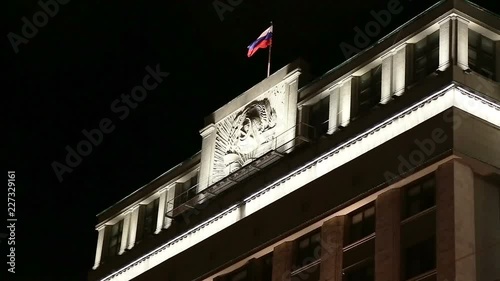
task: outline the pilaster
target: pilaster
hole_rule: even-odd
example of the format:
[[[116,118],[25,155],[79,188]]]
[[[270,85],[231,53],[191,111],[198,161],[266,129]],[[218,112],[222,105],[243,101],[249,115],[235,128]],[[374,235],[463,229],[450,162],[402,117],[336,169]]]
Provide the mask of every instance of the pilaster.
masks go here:
[[[339,115],[340,121],[340,125],[344,127],[345,127],[350,123],[351,113],[351,94],[352,76],[341,82],[340,91],[340,101],[339,99],[340,106]]]
[[[400,256],[401,248],[401,190],[399,188],[390,190],[379,195],[376,200],[376,227],[375,250],[375,281],[399,281],[401,277],[400,266],[401,260]]]
[[[469,21],[461,17],[456,16],[457,34],[457,65],[464,70],[468,69],[468,32],[468,27]]]
[[[291,276],[292,268],[293,264],[294,250],[295,243],[293,241],[289,241],[281,244],[274,248],[273,257],[272,281],[291,281]]]
[[[138,206],[131,210],[130,217],[130,224],[129,229],[128,244],[127,249],[131,249],[134,247],[136,240],[138,222],[139,212],[139,206]]]
[[[124,253],[127,247],[128,237],[129,233],[130,223],[131,214],[132,213],[128,212],[124,215],[123,221],[123,225],[121,238],[121,242],[119,252],[118,254],[120,255]]]
[[[157,218],[156,229],[154,233],[156,234],[160,233],[163,228],[164,224],[165,212],[166,206],[167,192],[167,188],[163,188],[159,193],[160,194],[159,201],[158,213]]]
[[[382,58],[382,62],[381,93],[381,98],[380,102],[381,104],[385,104],[390,101],[393,91],[392,87],[393,85],[392,81],[393,73],[393,56],[391,51],[389,54]]]
[[[202,130],[201,129],[200,133],[203,139],[202,141],[201,162],[200,166],[199,183],[197,193],[207,188],[210,184],[210,177],[212,169],[213,157],[215,145],[216,133],[216,128],[215,124],[210,124]]]
[[[401,96],[404,92],[406,87],[406,69],[410,66],[407,66],[407,48],[406,44],[401,44],[403,45],[397,47],[394,52],[392,62],[393,62],[392,73],[392,94],[397,96]]]
[[[339,123],[339,117],[340,95],[340,89],[337,84],[330,90],[329,99],[329,113],[328,130],[327,134],[332,134],[338,129]]]
[[[452,52],[451,48],[452,44],[452,29],[453,29],[452,25],[453,23],[451,18],[447,17],[439,23],[439,65],[438,70],[443,71],[448,68],[451,64],[452,60]]]
[[[103,245],[105,230],[105,225],[103,225],[99,228],[97,229],[98,233],[97,245],[96,250],[95,260],[93,268],[94,270],[98,268],[100,264],[102,255]]]
[[[349,225],[347,216],[337,216],[323,223],[321,230],[321,241],[322,247],[321,254],[320,277],[320,281],[342,281],[343,277],[343,250],[346,233],[348,225]]]
[[[453,160],[438,167],[436,171],[436,214],[437,218],[436,233],[437,280],[476,281],[476,249],[475,245],[474,176],[471,168],[455,160]]]

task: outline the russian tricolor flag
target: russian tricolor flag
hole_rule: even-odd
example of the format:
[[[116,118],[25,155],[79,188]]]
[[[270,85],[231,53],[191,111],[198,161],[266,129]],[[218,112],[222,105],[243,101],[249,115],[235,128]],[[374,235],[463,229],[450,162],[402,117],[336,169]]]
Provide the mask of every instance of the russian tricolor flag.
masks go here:
[[[259,49],[264,48],[270,47],[272,43],[273,27],[274,26],[271,26],[263,32],[249,47],[248,45],[248,51],[247,56],[250,57]]]

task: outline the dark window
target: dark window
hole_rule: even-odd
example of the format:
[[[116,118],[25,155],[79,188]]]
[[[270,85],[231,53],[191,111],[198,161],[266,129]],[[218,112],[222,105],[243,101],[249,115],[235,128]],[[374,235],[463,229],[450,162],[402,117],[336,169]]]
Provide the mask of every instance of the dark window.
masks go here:
[[[349,242],[352,243],[357,241],[375,232],[375,206],[371,205],[369,206],[357,211],[350,216],[351,220],[351,224],[349,234]]]
[[[263,261],[262,281],[272,281],[272,271],[273,267],[272,257],[273,259],[272,253],[262,257]]]
[[[143,215],[141,219],[142,219],[142,226],[143,230],[137,233],[139,234],[137,238],[136,237],[137,242],[139,242],[143,239],[153,235],[154,232],[156,228],[157,221],[158,215],[159,199],[157,199],[144,206],[144,210],[142,212]]]
[[[381,64],[361,76],[360,79],[360,84],[359,105],[359,112],[365,112],[380,102],[381,96],[381,73],[382,69]]]
[[[228,281],[247,281],[251,280],[268,281],[272,281],[272,253],[262,257],[257,260],[252,260],[246,265],[230,273],[221,280]]]
[[[374,266],[373,261],[371,258],[369,261],[360,263],[353,266],[352,267],[345,270],[343,276],[343,281],[371,281],[375,280],[374,277]]]
[[[118,254],[120,249],[121,240],[123,228],[123,220],[121,220],[121,221],[113,225],[110,230],[109,243],[109,250],[108,254],[109,256],[113,256]]]
[[[329,111],[329,97],[325,97],[310,107],[309,118],[309,124],[315,128],[316,136],[320,136],[326,134],[328,129]]]
[[[187,181],[183,183],[181,193],[179,197],[179,204],[185,203],[196,195],[198,182],[198,174],[196,174],[188,180]]]
[[[297,257],[295,265],[299,268],[309,264],[319,259],[321,250],[321,238],[319,230],[314,232],[306,235],[298,240],[297,245]]]
[[[469,29],[468,59],[469,67],[474,71],[484,76],[494,80],[495,78],[496,71],[495,62],[496,64],[495,55],[495,42],[484,36],[480,34]]]
[[[435,245],[435,237],[418,243],[410,247],[405,250],[405,275],[406,279],[414,277],[429,271],[435,269],[436,260]]]
[[[408,187],[405,191],[406,217],[410,217],[419,213],[435,205],[435,182],[434,178],[430,178],[423,181],[415,185]]]
[[[417,81],[425,77],[434,72],[438,69],[439,65],[439,30],[426,37],[415,44],[415,50],[414,54],[415,62],[415,80]]]

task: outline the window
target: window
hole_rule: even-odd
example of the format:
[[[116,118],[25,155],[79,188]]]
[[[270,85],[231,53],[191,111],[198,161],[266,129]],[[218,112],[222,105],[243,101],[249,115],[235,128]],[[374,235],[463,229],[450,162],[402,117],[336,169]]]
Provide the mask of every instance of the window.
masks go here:
[[[435,32],[429,35],[415,44],[414,54],[415,62],[415,80],[417,81],[425,77],[434,72],[438,69],[439,65],[439,31],[435,31]]]
[[[158,216],[159,198],[154,200],[145,206],[142,212],[142,231],[138,233],[138,237],[136,239],[138,242],[145,238],[153,235],[156,228],[157,218]]]
[[[381,96],[381,73],[382,69],[381,64],[361,76],[360,79],[360,84],[359,105],[359,112],[365,112],[380,102]]]
[[[110,230],[109,242],[108,246],[109,246],[108,256],[113,256],[118,254],[120,249],[121,240],[123,228],[123,220],[121,220],[121,221],[113,225]]]
[[[405,190],[405,194],[406,218],[417,214],[435,205],[435,181],[433,177],[429,179],[425,180],[418,184],[411,186]]]
[[[272,281],[272,252],[256,260],[252,260],[244,266],[239,268],[232,272],[222,278],[222,280],[227,281],[247,281],[251,280],[268,281]]]
[[[182,184],[181,194],[179,196],[179,204],[185,203],[186,202],[195,196],[197,191],[198,178],[198,174],[196,173],[195,175]]]
[[[375,206],[371,205],[356,212],[351,215],[351,223],[349,235],[349,242],[352,243],[358,241],[363,238],[375,232]]]
[[[320,231],[316,231],[309,234],[298,240],[297,247],[297,257],[295,265],[299,268],[309,264],[319,259],[321,250],[321,240]]]
[[[496,70],[495,67],[495,42],[484,36],[480,34],[469,29],[468,58],[469,68],[478,73],[491,79],[495,79]]]
[[[328,130],[329,110],[329,95],[310,107],[309,118],[309,123],[314,127],[316,132],[316,136],[320,136],[325,134]]]
[[[343,277],[343,281],[371,281],[375,280],[374,277],[374,264],[372,259],[369,260],[358,264],[357,264],[348,269],[344,270]]]
[[[261,258],[263,259],[262,281],[272,281],[272,277],[273,261],[272,262],[273,257],[272,253],[269,254]]]
[[[418,243],[410,247],[405,250],[405,275],[406,279],[412,278],[419,275],[427,272],[431,270],[435,269],[436,260],[435,245],[435,237],[426,240]]]

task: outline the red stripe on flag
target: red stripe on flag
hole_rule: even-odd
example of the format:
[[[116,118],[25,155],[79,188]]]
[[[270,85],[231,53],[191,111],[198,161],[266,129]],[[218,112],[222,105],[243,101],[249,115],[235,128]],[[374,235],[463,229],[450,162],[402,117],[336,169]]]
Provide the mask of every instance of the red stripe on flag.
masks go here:
[[[257,44],[254,48],[250,49],[249,50],[247,56],[250,57],[254,54],[255,54],[256,51],[261,48],[266,48],[271,45],[272,41],[272,39],[265,39],[263,40]]]

